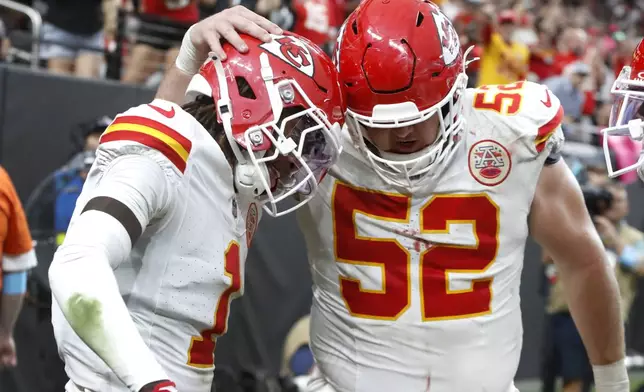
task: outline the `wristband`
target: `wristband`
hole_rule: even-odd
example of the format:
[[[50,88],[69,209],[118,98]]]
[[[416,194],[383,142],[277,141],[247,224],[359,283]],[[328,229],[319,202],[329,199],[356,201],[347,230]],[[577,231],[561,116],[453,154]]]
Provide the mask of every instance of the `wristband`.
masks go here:
[[[18,295],[26,293],[27,271],[19,271],[17,272],[5,272],[2,281],[3,279],[2,293],[8,295]]]
[[[593,365],[592,367],[594,375],[595,385],[595,390],[598,392],[629,392],[629,380],[624,359],[618,361],[607,365]]]
[[[202,63],[199,58],[198,52],[191,40],[191,32],[196,25],[192,25],[185,34],[177,57],[175,63],[176,68],[187,75],[192,76],[198,73]]]

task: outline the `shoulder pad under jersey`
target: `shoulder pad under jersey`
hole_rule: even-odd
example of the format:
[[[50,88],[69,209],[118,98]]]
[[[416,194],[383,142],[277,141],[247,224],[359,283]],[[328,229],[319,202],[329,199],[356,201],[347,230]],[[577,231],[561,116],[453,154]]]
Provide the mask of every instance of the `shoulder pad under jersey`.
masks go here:
[[[163,100],[156,100],[151,103],[134,107],[118,115],[101,136],[97,156],[97,165],[106,164],[118,156],[128,154],[139,154],[148,155],[158,162],[166,169],[181,175],[185,172],[191,152],[193,148],[191,116],[177,105]]]
[[[527,157],[545,156],[557,152],[562,148],[564,139],[561,125],[564,116],[563,109],[559,100],[546,86],[528,81],[524,81],[505,85],[483,86],[479,88],[467,90],[464,104],[470,107],[464,110],[472,110],[472,116],[477,125],[481,123],[481,129],[475,130],[488,133],[490,137],[504,141],[506,145],[512,145],[514,150]]]

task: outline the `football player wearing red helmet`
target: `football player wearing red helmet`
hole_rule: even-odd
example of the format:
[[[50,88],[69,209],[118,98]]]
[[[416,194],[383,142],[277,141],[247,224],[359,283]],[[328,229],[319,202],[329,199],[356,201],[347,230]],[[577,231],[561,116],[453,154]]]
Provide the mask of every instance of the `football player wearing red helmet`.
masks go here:
[[[467,89],[467,51],[463,53],[453,25],[437,6],[426,0],[365,0],[348,18],[340,32],[333,57],[348,97],[343,155],[321,183],[319,195],[299,211],[312,265],[314,296],[311,314],[311,346],[318,368],[308,388],[312,391],[514,391],[513,380],[521,354],[522,332],[519,290],[526,239],[530,234],[553,258],[567,289],[570,307],[594,368],[598,391],[628,391],[628,380],[624,365],[624,344],[617,284],[576,182],[558,153],[564,140],[560,125],[564,114],[559,101],[545,86],[525,81],[504,85]]]
[[[338,160],[345,103],[335,67],[321,49],[294,34],[273,36],[266,42],[243,34],[240,38],[248,50],[241,54],[227,43],[222,48],[226,61],[213,54],[191,78],[187,91],[187,102],[181,106],[161,99],[130,109],[116,117],[101,136],[95,163],[90,170],[65,240],[55,255],[49,273],[54,300],[52,318],[57,343],[69,376],[68,391],[173,391],[210,392],[213,374],[216,338],[226,332],[230,301],[243,293],[245,257],[263,210],[276,217],[302,206],[312,198],[323,175]],[[298,194],[296,206],[281,203],[286,197]]]
[[[624,341],[617,286],[602,245],[587,212],[576,181],[558,155],[563,141],[561,126],[563,111],[557,98],[544,86],[524,81],[508,85],[466,89],[466,59],[451,23],[438,7],[426,0],[364,0],[340,29],[334,57],[347,98],[346,129],[343,133],[343,155],[320,183],[317,195],[298,211],[309,250],[315,291],[311,316],[311,345],[318,366],[308,387],[312,391],[477,391],[511,391],[521,352],[522,332],[519,291],[526,239],[530,233],[556,261],[561,280],[565,280],[571,310],[593,363],[598,391],[628,391],[628,380],[624,365]],[[197,24],[184,42],[175,74],[170,74],[158,94],[171,98],[199,62],[198,49],[207,41],[210,48],[218,51],[218,37]],[[234,36],[231,43],[244,50]]]
[[[637,170],[639,177],[644,181],[644,154],[641,154],[637,162],[618,170],[614,169],[611,159],[610,142],[612,136],[628,136],[640,143],[644,137],[644,38],[637,46],[634,51],[630,65],[623,68],[614,83],[611,91],[615,98],[612,108],[609,123],[609,127],[603,130],[604,135],[603,146],[608,169],[610,177],[616,177],[633,170]]]

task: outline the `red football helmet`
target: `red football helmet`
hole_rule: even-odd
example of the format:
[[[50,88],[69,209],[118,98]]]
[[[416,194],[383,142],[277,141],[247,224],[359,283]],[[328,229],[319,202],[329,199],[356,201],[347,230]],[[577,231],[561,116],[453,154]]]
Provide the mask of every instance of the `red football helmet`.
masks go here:
[[[603,130],[604,136],[603,144],[609,175],[615,177],[644,165],[644,155],[640,155],[638,162],[634,164],[616,171],[613,170],[610,158],[609,136],[628,136],[640,142],[644,137],[644,38],[636,48],[633,54],[631,65],[623,67],[612,88],[611,92],[615,97],[610,116],[609,127]],[[640,177],[644,180],[644,174],[639,170]]]
[[[209,59],[191,81],[187,91],[188,97],[195,97],[201,94],[213,97],[217,106],[218,120],[222,124],[236,158],[235,181],[238,192],[252,195],[260,200],[269,214],[275,216],[283,215],[301,206],[313,197],[319,182],[326,172],[337,160],[340,150],[340,134],[345,106],[343,94],[336,71],[331,61],[319,48],[300,36],[288,33],[283,36],[274,36],[271,42],[265,43],[249,36],[242,36],[250,49],[242,55],[227,43],[224,48],[228,58],[223,62],[216,58]],[[279,212],[277,203],[298,192],[300,202],[295,206]],[[284,174],[284,157],[288,157]]]
[[[449,161],[461,139],[459,135],[463,126],[460,97],[467,84],[464,59],[457,34],[448,18],[440,11],[439,7],[426,0],[366,0],[351,14],[341,29],[333,56],[347,93],[347,124],[355,144],[376,171],[386,182],[401,186],[411,186],[439,171]],[[375,149],[365,136],[364,127],[379,128],[407,127],[424,121],[435,115],[440,118],[440,131],[435,143],[420,151],[410,154],[393,154]]]

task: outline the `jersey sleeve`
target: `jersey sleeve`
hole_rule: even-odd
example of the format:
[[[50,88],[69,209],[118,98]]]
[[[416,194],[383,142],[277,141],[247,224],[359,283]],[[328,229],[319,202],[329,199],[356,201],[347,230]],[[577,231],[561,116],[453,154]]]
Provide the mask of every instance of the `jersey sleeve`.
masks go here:
[[[545,159],[552,154],[556,155],[563,148],[564,136],[561,127],[564,116],[563,109],[559,100],[546,86],[528,81],[522,81],[504,85],[487,85],[474,89],[467,89],[464,95],[464,112],[468,120],[468,127],[481,138],[490,138],[499,142],[508,148],[514,157],[520,160],[530,160]]]
[[[57,302],[70,325],[79,337],[100,357],[131,390],[138,390],[149,382],[168,378],[166,374],[142,339],[122,299],[113,270],[130,255],[133,244],[151,220],[164,211],[172,202],[172,186],[165,171],[153,159],[144,155],[130,154],[114,159],[112,163],[104,169],[99,181],[88,179],[79,199],[75,213],[63,243],[57,250],[49,270],[49,279],[53,297]]]
[[[524,147],[528,156],[534,158],[541,157],[545,158],[552,154],[556,155],[561,151],[564,141],[564,136],[561,126],[564,116],[563,108],[558,98],[544,85],[525,81],[522,94],[523,100],[522,107],[517,120],[513,124]]]
[[[70,227],[79,216],[89,212],[100,212],[110,216],[119,222],[130,239],[130,246],[134,245],[140,234],[153,219],[159,219],[173,203],[174,196],[183,179],[193,145],[186,133],[190,132],[191,124],[184,121],[187,114],[174,104],[159,99],[151,103],[132,108],[116,117],[101,136],[95,162],[91,169],[78,201]]]
[[[14,186],[8,174],[5,169],[0,167],[0,234],[2,261],[2,270],[6,272],[13,272],[27,270],[36,266],[37,262],[32,240],[24,211]]]
[[[99,170],[121,155],[145,155],[157,162],[168,174],[172,178],[179,180],[186,170],[193,143],[185,134],[185,128],[190,128],[189,124],[182,123],[180,120],[185,117],[179,114],[182,110],[177,106],[169,102],[156,100],[153,103],[139,106],[131,109],[117,116],[101,136],[97,156],[96,165]]]
[[[163,169],[152,159],[144,155],[124,155],[115,160],[106,168],[99,181],[90,184],[84,188],[79,199],[76,212],[71,222],[61,250],[70,244],[94,245],[107,251],[110,264],[114,268],[126,258],[134,244],[152,220],[162,218],[172,205],[176,196],[176,185]]]
[[[176,203],[192,146],[185,132],[191,132],[191,124],[180,122],[188,115],[178,107],[168,103],[155,101],[150,105],[143,105],[129,110],[116,118],[101,137],[96,160],[90,171],[76,206],[75,212],[63,243],[57,250],[49,270],[49,279],[53,296],[74,331],[114,372],[131,390],[136,391],[152,381],[169,378],[141,337],[122,298],[113,270],[128,258],[136,241],[152,221],[164,219]]]

